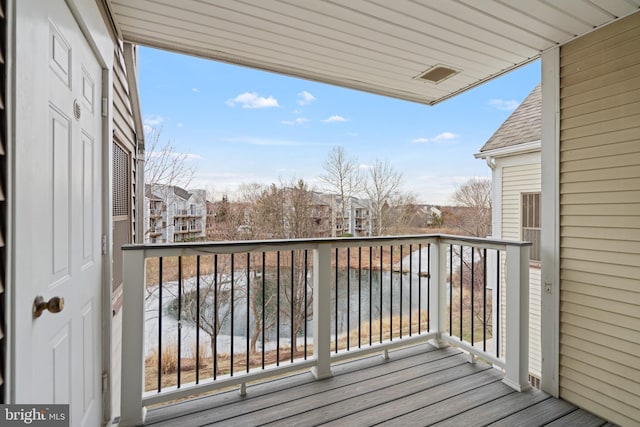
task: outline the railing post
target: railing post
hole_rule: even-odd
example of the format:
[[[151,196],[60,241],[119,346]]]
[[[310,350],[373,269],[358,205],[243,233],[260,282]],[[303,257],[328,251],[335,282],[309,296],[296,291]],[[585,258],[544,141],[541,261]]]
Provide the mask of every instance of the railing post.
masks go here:
[[[505,375],[503,382],[517,391],[523,391],[530,387],[528,379],[529,339],[529,258],[530,246],[509,245],[506,249],[506,319],[504,327],[506,327],[506,338]]]
[[[144,362],[143,358],[144,336],[144,303],[145,281],[145,260],[144,251],[140,250],[125,251],[123,253],[123,295],[122,318],[123,327],[122,340],[121,371],[121,409],[119,427],[143,425],[146,411],[142,405],[142,396],[144,388]]]
[[[320,243],[314,251],[313,268],[313,350],[316,361],[316,365],[310,370],[316,379],[320,379],[327,378],[332,376],[331,367],[331,313],[330,309],[331,263],[331,245],[327,243]]]
[[[446,254],[447,247],[438,240],[431,244],[431,265],[429,266],[431,278],[429,316],[430,316],[431,330],[437,332],[437,337],[429,342],[440,349],[449,345],[441,338],[442,334],[445,330],[446,318],[446,285],[447,281]]]

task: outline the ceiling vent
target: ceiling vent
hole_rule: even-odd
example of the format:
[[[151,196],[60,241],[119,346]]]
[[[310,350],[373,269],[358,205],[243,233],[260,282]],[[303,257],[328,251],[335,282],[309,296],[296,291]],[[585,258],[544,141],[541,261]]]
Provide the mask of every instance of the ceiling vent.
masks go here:
[[[461,71],[442,65],[438,65],[434,66],[423,73],[414,78],[422,80],[436,84],[438,84],[447,79],[460,72]]]

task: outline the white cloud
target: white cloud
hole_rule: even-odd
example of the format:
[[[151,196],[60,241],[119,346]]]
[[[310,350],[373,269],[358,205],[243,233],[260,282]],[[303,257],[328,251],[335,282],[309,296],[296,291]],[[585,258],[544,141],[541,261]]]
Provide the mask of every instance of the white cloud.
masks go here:
[[[294,120],[287,120],[281,121],[281,124],[290,125],[290,126],[299,125],[309,122],[310,120],[304,117],[299,117]]]
[[[167,120],[163,117],[158,115],[148,115],[144,120],[144,125],[151,126],[149,127],[154,127],[162,124]]]
[[[148,115],[143,121],[143,129],[145,134],[153,134],[161,128],[163,124],[166,120],[164,117],[157,115]]]
[[[339,122],[346,122],[349,120],[339,115],[334,115],[330,117],[322,121],[326,123]]]
[[[373,165],[364,164],[360,164],[358,167],[359,169],[364,170],[370,169],[373,168]]]
[[[444,132],[439,134],[434,137],[428,138],[424,137],[416,138],[411,141],[413,143],[441,143],[449,141],[453,141],[459,137],[459,135],[451,132]]]
[[[348,132],[347,135],[351,137],[357,137],[360,135],[356,132]]]
[[[200,92],[199,88],[195,87],[193,87],[192,90],[193,93],[200,93]]]
[[[226,138],[222,139],[222,141],[234,143],[241,143],[253,145],[266,146],[300,146],[313,145],[304,141],[285,140],[264,138],[254,137],[239,137],[237,138]]]
[[[299,105],[304,106],[302,105],[307,105],[315,101],[316,99],[312,94],[306,91],[301,91],[303,92],[298,93],[299,100],[297,101]]]
[[[514,110],[518,107],[519,103],[518,101],[514,100],[492,99],[490,99],[487,104],[499,110],[509,111],[513,111]]]
[[[147,157],[158,157],[179,158],[183,158],[186,160],[201,160],[204,158],[198,154],[194,153],[184,153],[164,151],[158,151],[156,152],[147,153]]]
[[[183,123],[179,122],[181,123],[177,123],[177,127],[181,128],[182,126],[183,128]]]
[[[244,108],[251,109],[266,108],[275,107],[279,107],[278,100],[270,96],[267,98],[260,96],[254,92],[252,93],[246,92],[239,95],[235,98],[227,100],[226,103],[228,106],[233,107],[237,104],[241,105],[243,109]]]

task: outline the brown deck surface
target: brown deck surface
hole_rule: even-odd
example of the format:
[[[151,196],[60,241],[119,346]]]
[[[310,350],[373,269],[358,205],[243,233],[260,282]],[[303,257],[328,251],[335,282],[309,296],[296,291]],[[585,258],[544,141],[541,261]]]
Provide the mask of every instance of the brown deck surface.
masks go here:
[[[334,377],[317,381],[307,372],[247,387],[247,395],[241,398],[237,390],[175,404],[152,410],[148,413],[146,423],[156,426],[199,426],[210,425],[242,426],[267,425],[300,426],[328,425],[341,426],[368,426],[372,425],[405,426],[437,425],[442,426],[540,426],[549,424],[555,426],[600,426],[609,425],[605,421],[564,401],[556,399],[538,390],[517,393],[501,382],[502,373],[480,362],[474,364],[468,363],[468,356],[454,348],[437,349],[428,343],[390,352],[390,359],[384,360],[378,356],[343,363],[333,367]]]

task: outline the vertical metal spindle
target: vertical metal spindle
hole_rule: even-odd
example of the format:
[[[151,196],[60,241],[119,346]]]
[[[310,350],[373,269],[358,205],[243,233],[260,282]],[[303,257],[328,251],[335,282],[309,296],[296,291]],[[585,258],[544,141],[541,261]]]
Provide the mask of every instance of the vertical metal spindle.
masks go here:
[[[394,340],[393,339],[393,244],[390,247],[390,266],[389,264],[390,269],[389,274],[390,272],[390,311],[389,315],[390,341]]]
[[[471,345],[474,346],[474,298],[475,282],[474,284],[475,276],[475,262],[474,257],[475,251],[475,247],[472,246],[471,249]]]
[[[308,304],[307,291],[308,281],[307,283],[308,277],[308,251],[306,248],[304,251],[304,360],[307,360],[307,339],[308,333],[307,329],[308,323],[307,318],[308,320]]]
[[[234,264],[235,260],[233,252],[231,255],[230,270],[230,282],[231,280],[230,289],[230,311],[231,309],[230,318],[230,376],[233,376],[234,372],[234,308],[234,292],[235,286],[234,271],[235,267]]]
[[[428,272],[427,279],[427,308],[428,310],[430,306],[431,308],[430,301],[430,284],[431,280],[430,269],[431,264],[430,260],[431,250],[431,246],[430,242],[427,246],[427,261],[428,269],[427,274]],[[427,330],[430,331],[430,321],[431,313],[432,312],[428,311],[427,320]]]
[[[177,346],[177,388],[180,388],[181,384],[181,360],[182,322],[181,316],[182,314],[182,288],[183,284],[182,263],[182,256],[178,256],[178,317]]]
[[[276,323],[276,339],[277,343],[276,354],[276,366],[279,366],[280,358],[280,251],[277,251],[276,256],[277,254],[277,261],[276,265],[277,269],[276,273],[277,297]]]
[[[291,315],[290,318],[291,322],[290,343],[290,362],[293,363],[295,350],[294,345],[294,335],[296,332],[295,325],[294,300],[294,252],[292,249],[291,254],[291,273],[290,310]]]
[[[452,337],[453,335],[452,323],[453,317],[452,315],[453,311],[453,270],[453,246],[451,243],[449,246],[449,295],[449,333]]]
[[[486,315],[487,299],[487,292],[486,294],[487,286],[487,250],[485,247],[483,250],[483,351],[487,352],[486,351],[486,333],[487,327],[486,329],[487,323]]]
[[[199,383],[200,357],[200,292],[200,254],[196,258],[196,323],[196,377],[195,381],[197,385]]]
[[[412,250],[412,246],[410,243],[409,248],[409,336],[412,336],[412,308],[413,310],[412,301]]]
[[[158,379],[157,384],[157,391],[161,393],[162,383],[161,379],[162,373],[162,307],[162,301],[163,297],[162,293],[163,281],[163,257],[159,257],[158,262],[159,267],[158,278],[159,282],[158,295],[158,300],[159,304],[158,311],[158,356],[157,375]]]
[[[459,338],[461,342],[463,339],[463,259],[464,249],[462,245],[460,247],[460,305],[459,310],[460,314],[459,325],[459,333],[460,335]]]
[[[338,288],[339,278],[339,249],[335,247],[335,296],[334,301],[335,309],[334,313],[335,339],[334,343],[335,347],[335,353],[338,353],[338,298],[339,292]]]
[[[399,338],[402,338],[403,334],[403,274],[403,245],[400,245],[400,269],[399,267],[400,272],[399,277],[400,275],[399,286],[399,318],[400,316],[399,325]]]
[[[246,274],[247,278],[246,289],[247,304],[246,311],[247,311],[246,318],[246,372],[248,373],[250,369],[250,360],[249,356],[250,352],[250,283],[250,253],[247,253],[247,257]]]
[[[379,342],[382,343],[383,341],[383,246],[380,246],[380,271],[379,269],[380,275],[380,303],[379,308],[380,306],[379,325]]]
[[[265,348],[266,312],[266,256],[266,252],[262,252],[262,322],[261,341],[262,345],[261,354],[261,366],[264,371],[265,368]]]
[[[361,298],[362,276],[362,248],[358,246],[358,348],[362,347],[361,346]]]
[[[496,314],[496,330],[495,334],[496,344],[496,357],[500,358],[500,308],[501,304],[500,295],[500,289],[501,279],[500,275],[501,255],[499,250],[496,250],[497,254],[496,283],[497,296],[496,301],[497,301]]]
[[[348,351],[350,348],[350,247],[347,247],[347,280],[346,303],[346,319],[347,323],[346,332],[346,347]]]
[[[422,268],[422,244],[418,244],[418,255],[419,253],[418,260],[418,334],[421,334],[421,300],[422,292],[421,288]]]
[[[373,276],[372,272],[373,252],[373,247],[369,245],[369,345],[372,345],[372,301],[373,297],[372,292]]]
[[[216,253],[214,256],[214,331],[218,331],[218,315],[219,317],[218,308],[218,256]],[[218,364],[217,353],[217,333],[214,338],[213,347],[213,379],[215,380],[217,377]]]

